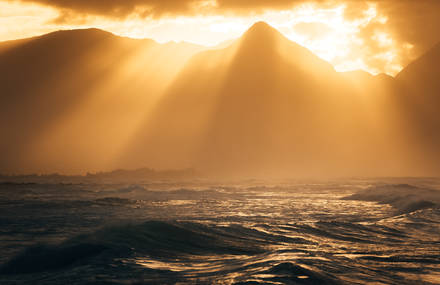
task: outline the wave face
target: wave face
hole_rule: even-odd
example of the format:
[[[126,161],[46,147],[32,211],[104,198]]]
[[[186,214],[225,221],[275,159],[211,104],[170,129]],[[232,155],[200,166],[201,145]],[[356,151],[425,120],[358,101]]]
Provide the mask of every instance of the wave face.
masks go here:
[[[439,181],[413,180],[410,185],[359,180],[320,183],[290,182],[272,184],[257,181],[222,185],[203,183],[179,185],[171,183],[140,185],[64,185],[10,184],[0,185],[0,284],[342,284],[440,284],[440,209],[435,202]]]

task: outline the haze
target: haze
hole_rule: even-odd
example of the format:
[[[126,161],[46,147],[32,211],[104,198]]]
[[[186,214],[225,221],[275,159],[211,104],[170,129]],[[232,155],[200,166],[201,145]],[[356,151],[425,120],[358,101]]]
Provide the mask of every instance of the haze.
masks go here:
[[[436,112],[440,105],[438,75],[440,71],[440,38],[435,30],[439,25],[440,4],[434,1],[158,1],[68,1],[0,1],[0,85],[0,173],[44,173],[57,172],[72,174],[126,168],[150,167],[160,169],[195,168],[206,174],[225,177],[429,176],[440,174],[440,118]]]

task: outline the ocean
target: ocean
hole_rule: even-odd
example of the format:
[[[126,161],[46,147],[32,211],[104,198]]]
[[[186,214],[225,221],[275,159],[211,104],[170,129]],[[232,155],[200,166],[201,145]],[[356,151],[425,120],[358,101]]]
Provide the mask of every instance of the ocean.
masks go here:
[[[200,180],[181,182],[162,181],[139,184],[63,184],[3,183],[0,187],[0,284],[263,284],[440,284],[440,185],[440,179],[358,179],[318,181],[279,181],[273,182],[254,180],[227,182],[211,182]]]

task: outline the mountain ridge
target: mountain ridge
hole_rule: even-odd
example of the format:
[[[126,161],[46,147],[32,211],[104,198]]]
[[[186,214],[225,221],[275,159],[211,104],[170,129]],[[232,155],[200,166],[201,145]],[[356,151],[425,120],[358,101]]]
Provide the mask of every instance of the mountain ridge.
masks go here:
[[[20,48],[12,48],[0,54],[0,76],[4,80],[0,130],[7,139],[0,143],[4,159],[0,165],[0,171],[19,169],[28,172],[79,172],[113,168],[135,168],[145,164],[160,168],[196,168],[226,175],[270,175],[295,173],[299,175],[318,175],[323,172],[332,175],[386,175],[431,174],[437,170],[434,161],[438,154],[422,147],[437,124],[422,109],[411,103],[414,97],[401,81],[385,75],[374,76],[362,71],[341,73],[307,49],[291,41],[266,23],[255,23],[243,36],[222,49],[206,49],[183,44],[158,44],[151,40],[139,40],[119,37],[98,29],[54,32],[40,49],[36,49],[34,39],[27,42],[28,55]],[[429,118],[431,127],[420,135],[418,131]],[[430,106],[434,97],[425,96]]]
[[[266,24],[258,23],[250,28],[242,37],[225,49],[208,51],[195,55],[189,62],[172,87],[163,96],[156,109],[135,137],[134,144],[127,147],[131,162],[140,158],[166,169],[179,162],[178,167],[194,167],[198,169],[210,169],[214,172],[238,172],[252,165],[253,171],[263,173],[265,167],[270,168],[272,173],[280,172],[280,165],[304,173],[315,167],[318,160],[323,159],[321,170],[330,172],[338,156],[351,161],[350,168],[359,162],[350,158],[352,152],[364,153],[369,143],[377,145],[374,138],[386,132],[384,128],[374,130],[377,119],[364,118],[370,108],[376,108],[377,117],[381,117],[383,105],[380,100],[390,100],[372,87],[368,88],[380,104],[373,105],[374,98],[366,100],[364,95],[356,94],[367,91],[356,89],[359,84],[335,71],[331,65],[304,48],[290,41]],[[341,145],[340,140],[347,132],[351,138],[353,145]],[[322,148],[323,141],[336,151],[331,153]],[[296,160],[308,165],[301,169],[294,165]],[[371,136],[366,139],[363,129],[367,129]],[[371,75],[371,86],[378,79]],[[362,154],[364,161],[369,159]],[[149,145],[150,151],[144,147]]]
[[[89,156],[100,162],[91,169],[102,169],[104,159],[112,147],[105,147],[106,140],[121,141],[116,132],[109,131],[107,135],[100,134],[100,129],[107,125],[113,125],[122,128],[121,124],[125,122],[131,124],[134,116],[142,117],[150,101],[165,87],[166,83],[194,53],[199,52],[199,47],[175,44],[162,45],[150,40],[138,40],[120,37],[98,29],[83,29],[60,31],[18,42],[14,47],[5,49],[0,55],[0,83],[2,90],[0,94],[0,133],[5,139],[0,142],[3,160],[0,164],[1,171],[11,168],[18,170],[24,166],[42,163],[41,168],[51,170],[52,165],[61,165],[60,161],[65,160],[67,165],[77,165],[68,167],[64,172],[82,171],[82,158]],[[164,65],[160,60],[164,57],[172,58],[172,64]],[[64,143],[77,158],[72,157],[63,148]],[[32,168],[24,171],[37,172],[40,170]],[[72,143],[77,135],[80,143]],[[54,153],[53,157],[48,156],[52,148]],[[131,96],[121,96],[126,92]],[[88,141],[83,137],[89,137]]]

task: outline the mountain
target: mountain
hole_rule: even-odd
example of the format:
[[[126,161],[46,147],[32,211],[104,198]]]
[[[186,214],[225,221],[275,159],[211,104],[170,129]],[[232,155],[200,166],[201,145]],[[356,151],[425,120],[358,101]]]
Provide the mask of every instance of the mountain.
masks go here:
[[[368,176],[436,175],[440,172],[438,147],[440,143],[439,120],[436,111],[439,101],[438,65],[439,45],[407,67],[395,78],[385,75],[374,76],[362,71],[339,73],[329,64],[305,48],[289,40],[265,22],[255,24],[238,39],[215,49],[207,49],[184,43],[159,44],[151,40],[137,40],[120,37],[97,29],[62,31],[29,39],[0,43],[0,156],[0,173],[40,172],[81,173],[119,168],[196,169],[205,174],[221,177]]]
[[[416,142],[419,150],[419,157],[429,167],[438,167],[440,159],[440,118],[439,114],[440,100],[440,82],[439,78],[440,70],[440,42],[430,50],[403,69],[396,77],[399,87],[398,93],[401,95],[401,107],[403,114],[407,121],[409,131],[412,136],[412,140]],[[437,173],[440,173],[439,169]]]
[[[158,106],[128,148],[128,158],[123,162],[129,165],[140,160],[162,168],[191,166],[221,175],[281,176],[310,175],[352,175],[356,173],[377,174],[385,167],[391,172],[400,167],[398,155],[389,142],[394,133],[392,124],[384,114],[391,98],[386,90],[391,83],[383,77],[371,77],[348,76],[336,72],[331,65],[304,48],[290,41],[269,25],[261,22],[253,25],[241,38],[225,49],[201,52],[191,59],[163,97]],[[377,156],[383,157],[382,168],[377,168]]]
[[[36,174],[16,175],[4,175],[0,174],[0,184],[21,184],[25,183],[38,184],[78,184],[82,183],[89,184],[137,184],[168,181],[178,181],[193,180],[199,178],[196,172],[192,169],[174,170],[165,170],[159,171],[148,168],[143,168],[131,170],[119,169],[107,172],[89,173],[85,175],[61,175],[57,173],[40,175]]]
[[[438,79],[438,74],[440,71],[440,42],[420,57],[411,63],[400,72],[396,77],[397,80],[402,82],[411,89],[414,94],[418,94],[421,96],[432,96],[438,99],[439,95],[438,91],[440,88],[440,83]],[[424,85],[418,85],[423,81]]]
[[[120,146],[136,127],[136,122],[141,120],[158,96],[189,57],[201,50],[201,47],[187,44],[167,44],[161,45],[151,40],[137,40],[119,37],[99,29],[87,29],[54,32],[43,36],[23,40],[0,43],[0,135],[2,139],[0,143],[1,154],[0,171],[37,171],[52,170],[56,165],[57,171],[83,171],[89,169],[102,169],[108,156]]]

